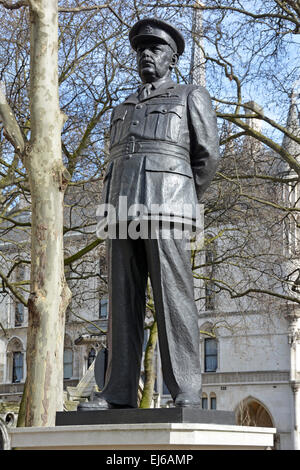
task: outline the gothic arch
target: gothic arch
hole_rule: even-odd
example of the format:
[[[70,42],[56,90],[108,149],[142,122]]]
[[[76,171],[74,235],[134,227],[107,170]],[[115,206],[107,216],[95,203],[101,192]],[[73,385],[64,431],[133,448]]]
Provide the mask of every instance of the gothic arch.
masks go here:
[[[213,325],[210,321],[206,321],[201,325],[200,330],[200,348],[201,364],[201,368],[202,372],[214,372],[218,369],[219,365],[220,358],[219,353],[219,342],[214,330]]]
[[[241,401],[237,406],[235,410],[236,420],[236,424],[246,426],[271,427],[275,427],[273,418],[267,407],[259,400],[255,397],[249,396]]]
[[[208,337],[210,336],[209,333],[211,333],[215,334],[215,332],[213,332],[213,323],[209,321],[205,321],[200,327],[200,332],[201,336]],[[208,334],[209,335],[206,335],[206,331]]]
[[[0,419],[0,451],[3,450],[9,450],[11,449],[10,444],[10,440],[8,432],[5,424],[1,418]]]
[[[25,350],[23,342],[19,337],[13,336],[7,344],[6,353],[6,382],[19,383],[24,381],[26,373],[25,366]]]
[[[8,341],[7,346],[7,353],[16,352],[24,352],[25,348],[24,347],[23,341],[18,337],[14,336]]]

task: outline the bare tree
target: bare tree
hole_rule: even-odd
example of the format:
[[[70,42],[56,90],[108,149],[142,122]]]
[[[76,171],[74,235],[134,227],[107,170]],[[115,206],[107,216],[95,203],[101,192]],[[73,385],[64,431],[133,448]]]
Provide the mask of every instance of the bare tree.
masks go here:
[[[68,2],[68,7],[64,8],[64,2],[50,1],[2,2],[2,6],[15,14],[15,23],[11,22],[11,43],[6,43],[15,53],[15,65],[21,65],[14,76],[14,68],[3,63],[3,70],[13,76],[12,90],[17,82],[16,91],[9,98],[10,106],[3,91],[1,97],[1,115],[6,137],[15,149],[14,156],[8,150],[1,160],[1,195],[2,201],[1,234],[5,249],[3,255],[6,262],[2,267],[1,276],[4,294],[11,295],[28,308],[27,377],[18,424],[33,425],[54,425],[56,410],[62,409],[62,389],[63,347],[65,314],[70,298],[70,291],[65,281],[64,264],[69,270],[69,277],[85,282],[87,278],[98,275],[85,268],[91,262],[79,260],[101,243],[88,229],[95,226],[94,207],[92,212],[78,215],[78,199],[74,198],[74,189],[100,181],[104,158],[103,149],[104,131],[107,126],[107,112],[123,90],[126,94],[132,85],[121,84],[122,77],[115,78],[115,67],[120,68],[126,54],[122,54],[122,29],[108,26],[106,9],[127,31],[128,25],[110,5],[89,7],[81,4],[86,2]],[[65,261],[63,251],[63,235],[80,234],[85,235],[85,247],[81,238],[75,249],[73,243]],[[64,210],[63,201],[65,191],[71,179],[68,213],[67,224],[63,223]],[[30,264],[31,282],[16,277],[18,269]],[[58,28],[58,12],[65,15]],[[30,51],[30,81],[28,75],[28,55]],[[62,105],[60,110],[58,95],[59,84]],[[30,38],[28,34],[27,21],[30,25]],[[67,123],[65,112],[71,117]],[[31,239],[31,250],[26,252]],[[78,13],[85,15],[83,22]],[[126,71],[131,71],[126,61]],[[92,201],[85,200],[86,207]],[[27,214],[26,221],[21,214]],[[29,101],[30,109],[25,109]]]
[[[57,1],[29,1],[31,30],[30,93],[30,140],[25,139],[6,102],[2,107],[2,117],[7,135],[27,170],[32,203],[31,279],[30,294],[28,302],[29,320],[27,347],[27,375],[24,396],[26,414],[25,421],[26,426],[53,425],[56,409],[62,409],[62,368],[65,312],[70,298],[70,292],[67,286],[64,275],[63,242],[63,196],[69,175],[62,162],[61,141],[61,132],[65,118],[59,107],[58,90],[58,22]]]
[[[207,86],[213,97],[219,120],[223,160],[217,176],[205,202],[206,244],[203,251],[194,259],[195,278],[203,282],[198,294],[199,308],[203,308],[208,292],[250,305],[261,298],[277,299],[281,302],[300,303],[295,288],[297,277],[297,252],[286,251],[279,256],[285,228],[288,233],[292,225],[297,228],[297,197],[292,197],[299,179],[299,160],[290,147],[283,145],[283,136],[299,146],[299,134],[288,126],[286,122],[292,89],[299,74],[299,66],[288,59],[286,51],[297,44],[294,38],[299,31],[299,11],[296,2],[283,2],[275,0],[247,2],[247,9],[235,0],[197,2],[191,1],[173,3],[134,1],[104,3],[97,1],[1,1],[0,24],[1,29],[0,78],[7,83],[6,100],[3,92],[0,107],[6,137],[2,136],[0,161],[1,239],[6,248],[1,253],[0,277],[2,281],[2,292],[15,298],[30,309],[29,360],[28,371],[38,365],[43,372],[35,372],[46,378],[50,355],[54,352],[51,335],[41,342],[37,332],[44,322],[54,321],[59,329],[58,356],[62,357],[63,319],[69,296],[63,273],[63,233],[65,237],[65,268],[71,285],[76,286],[72,309],[92,298],[103,294],[99,287],[91,287],[88,280],[96,276],[93,257],[103,255],[101,243],[94,235],[95,221],[91,202],[99,201],[102,176],[106,158],[104,141],[109,125],[110,109],[137,87],[134,55],[130,52],[127,38],[128,30],[135,20],[144,16],[160,16],[180,27],[187,40],[186,58],[175,73],[179,82],[189,80],[192,13],[197,8],[203,12],[203,39],[198,43],[203,49]],[[37,417],[27,415],[27,425],[54,423],[54,410],[62,407],[62,358],[56,379],[60,381],[59,387],[42,380],[38,398],[24,393],[24,403]],[[147,362],[150,390],[145,386],[145,403],[149,404],[149,393],[153,388],[153,357],[150,353],[156,341],[155,323],[152,323]],[[56,24],[43,25],[40,12],[42,7],[56,15]],[[43,412],[50,389],[59,391],[47,414]],[[31,279],[17,279],[17,270],[24,266],[31,269]],[[215,241],[217,245],[216,257],[205,260],[205,254]],[[50,41],[38,41],[43,29]],[[29,11],[31,20],[31,41],[29,35]],[[65,192],[65,215],[63,223],[63,202]],[[27,247],[31,239],[32,255]],[[260,122],[261,126],[253,126],[253,121]],[[260,106],[253,106],[254,97]],[[58,85],[60,94],[60,107],[58,101]],[[33,380],[30,371],[28,382]]]

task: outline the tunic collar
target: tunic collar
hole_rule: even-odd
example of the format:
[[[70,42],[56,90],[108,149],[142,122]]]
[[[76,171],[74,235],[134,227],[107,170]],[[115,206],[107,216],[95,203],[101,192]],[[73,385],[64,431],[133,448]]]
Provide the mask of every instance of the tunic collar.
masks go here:
[[[148,97],[142,100],[141,101],[147,101],[147,100],[165,93],[168,89],[176,87],[176,83],[168,77],[167,78],[161,79],[154,82],[152,84],[153,89],[150,93]],[[144,85],[141,85],[137,91],[137,92],[131,95],[126,99],[124,103],[132,103],[136,104],[136,103],[140,102],[139,97],[138,99],[139,92],[141,88]]]

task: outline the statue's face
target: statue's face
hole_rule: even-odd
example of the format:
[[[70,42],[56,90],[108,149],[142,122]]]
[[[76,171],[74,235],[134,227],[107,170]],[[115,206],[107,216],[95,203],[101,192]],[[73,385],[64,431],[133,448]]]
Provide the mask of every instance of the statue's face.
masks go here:
[[[159,79],[169,76],[172,69],[177,64],[177,55],[173,51],[169,45],[162,43],[148,40],[148,41],[140,43],[137,48],[137,60],[139,75],[144,83],[157,81]]]

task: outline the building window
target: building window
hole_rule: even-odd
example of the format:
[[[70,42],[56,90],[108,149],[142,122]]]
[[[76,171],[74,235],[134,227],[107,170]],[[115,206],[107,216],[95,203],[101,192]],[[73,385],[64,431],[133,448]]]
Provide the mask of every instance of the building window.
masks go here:
[[[217,408],[216,396],[213,392],[210,396],[210,409],[212,410],[216,410]]]
[[[24,320],[24,306],[21,302],[17,302],[19,303],[16,303],[15,312],[15,327],[21,326],[23,324]]]
[[[101,299],[100,302],[100,306],[99,317],[105,319],[107,318],[108,314],[108,299]]]
[[[207,281],[205,285],[205,310],[213,310],[215,306],[215,296],[214,285],[212,281]]]
[[[205,368],[205,372],[215,372],[217,369],[218,362],[217,345],[217,340],[213,338],[205,338],[204,342],[204,346]]]
[[[64,368],[64,379],[69,379],[72,377],[73,373],[73,353],[71,349],[65,349],[64,352],[63,364]]]
[[[94,348],[93,348],[89,351],[88,358],[88,362],[87,367],[89,368],[94,361],[96,357],[96,352]]]
[[[15,327],[21,326],[24,322],[24,307],[23,303],[19,302],[16,302],[15,307]],[[25,266],[21,265],[21,261],[19,261],[18,264],[15,269],[15,279],[17,284],[17,286],[19,282],[20,284],[24,282],[25,278]]]
[[[215,307],[215,286],[213,280],[214,274],[215,248],[215,243],[210,241],[209,245],[210,249],[207,249],[205,253],[205,262],[207,266],[207,274],[209,278],[205,284],[205,310],[213,310]]]
[[[12,375],[12,382],[15,383],[20,383],[23,378],[23,371],[24,357],[22,352],[13,352],[13,356]]]
[[[208,409],[208,399],[206,394],[204,392],[202,395],[202,409]]]
[[[101,258],[100,260],[100,264],[99,273],[101,281],[107,283],[107,267],[105,258]]]

